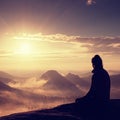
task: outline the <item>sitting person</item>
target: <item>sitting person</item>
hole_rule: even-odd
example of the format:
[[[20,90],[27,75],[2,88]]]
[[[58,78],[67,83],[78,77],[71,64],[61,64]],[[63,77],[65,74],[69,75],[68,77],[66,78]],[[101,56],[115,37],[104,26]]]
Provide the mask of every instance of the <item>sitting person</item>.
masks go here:
[[[92,74],[93,72],[92,81],[91,87],[89,91],[84,97],[76,99],[76,103],[80,103],[83,102],[81,103],[92,102],[93,104],[96,103],[103,103],[103,102],[105,103],[109,101],[110,97],[110,79],[109,75],[105,69],[104,70],[102,60],[99,55],[95,55],[92,59],[92,63],[93,69]]]

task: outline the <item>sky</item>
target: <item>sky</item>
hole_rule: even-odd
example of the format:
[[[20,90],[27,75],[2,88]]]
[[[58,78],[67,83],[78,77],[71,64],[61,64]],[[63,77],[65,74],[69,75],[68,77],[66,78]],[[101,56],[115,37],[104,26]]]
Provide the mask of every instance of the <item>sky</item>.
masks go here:
[[[91,64],[91,59],[95,54],[99,54],[103,59],[105,68],[111,70],[120,70],[120,65],[119,61],[120,57],[120,21],[120,0],[0,0],[0,70],[44,70],[51,69],[64,70],[71,71],[69,70],[78,71],[88,70],[92,69]]]

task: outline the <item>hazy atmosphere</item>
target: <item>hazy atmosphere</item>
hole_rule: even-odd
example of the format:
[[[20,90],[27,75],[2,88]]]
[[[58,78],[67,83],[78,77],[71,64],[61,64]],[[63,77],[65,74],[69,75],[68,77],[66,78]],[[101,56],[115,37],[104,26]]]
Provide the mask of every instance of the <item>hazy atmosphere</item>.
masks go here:
[[[118,0],[0,0],[0,107],[0,116],[18,112],[39,109],[48,108],[59,105],[59,104],[72,102],[78,97],[84,96],[90,88],[91,80],[92,72],[91,74],[92,68],[91,59],[95,54],[99,54],[103,60],[104,68],[109,72],[111,79],[111,98],[120,98],[120,87],[120,40],[120,1]]]

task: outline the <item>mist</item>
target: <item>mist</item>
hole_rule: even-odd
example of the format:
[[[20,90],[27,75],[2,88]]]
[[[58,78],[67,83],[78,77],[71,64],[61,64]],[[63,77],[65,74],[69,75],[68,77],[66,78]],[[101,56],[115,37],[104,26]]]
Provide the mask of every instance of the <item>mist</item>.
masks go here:
[[[48,71],[43,73],[29,74],[27,72],[27,75],[23,76],[16,77],[16,75],[7,74],[6,72],[2,72],[2,78],[0,75],[0,116],[2,116],[14,113],[28,111],[34,110],[38,110],[50,108],[63,104],[70,103],[74,102],[76,98],[84,96],[89,90],[90,89],[91,81],[91,73],[87,73],[83,75],[79,75],[71,73],[66,74],[60,73],[54,70],[50,70]],[[120,84],[119,80],[120,76],[120,74],[112,74],[111,77],[111,99],[113,99],[120,98],[119,92],[120,92],[119,86]]]

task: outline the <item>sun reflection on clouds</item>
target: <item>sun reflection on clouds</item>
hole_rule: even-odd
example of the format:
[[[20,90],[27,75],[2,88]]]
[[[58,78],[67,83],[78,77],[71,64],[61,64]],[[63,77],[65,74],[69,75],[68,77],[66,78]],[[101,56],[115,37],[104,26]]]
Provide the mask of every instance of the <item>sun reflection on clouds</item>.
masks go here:
[[[16,44],[15,48],[13,45],[14,49],[13,52],[14,50],[14,55],[20,56],[18,55],[22,56],[20,55],[25,56],[32,56],[38,53],[36,47],[35,43],[32,41],[36,41],[37,39],[34,35],[26,33],[20,33],[18,34],[13,36],[13,40],[14,40]],[[39,50],[40,52],[40,47]]]
[[[15,50],[15,54],[24,55],[30,55],[32,52],[32,48],[30,44],[28,43],[23,43],[18,47],[19,48]]]
[[[77,68],[76,68],[77,64],[82,64],[83,67],[87,64],[89,63],[89,59],[95,54],[99,54],[103,56],[107,56],[110,55],[114,58],[111,58],[118,61],[117,57],[115,55],[119,55],[119,45],[120,37],[105,37],[107,36],[101,37],[83,37],[74,35],[58,34],[48,34],[38,33],[34,34],[26,33],[17,33],[15,34],[8,34],[6,35],[1,43],[0,57],[3,58],[0,62],[2,67],[9,68],[34,69],[38,68],[45,69],[52,69],[50,68],[57,69],[57,68],[64,69],[69,69],[73,67],[75,69],[79,69]],[[108,60],[110,61],[111,59],[106,58],[107,62]],[[85,59],[86,60],[88,61],[86,63]]]

